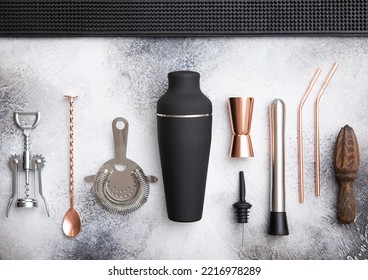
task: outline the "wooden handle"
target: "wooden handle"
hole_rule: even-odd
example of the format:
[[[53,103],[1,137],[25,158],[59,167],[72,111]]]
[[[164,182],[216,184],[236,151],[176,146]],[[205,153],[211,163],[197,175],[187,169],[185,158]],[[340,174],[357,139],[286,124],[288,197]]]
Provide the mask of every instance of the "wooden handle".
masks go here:
[[[340,223],[345,224],[349,224],[354,222],[355,218],[355,201],[353,185],[353,181],[344,181],[340,180],[340,186],[338,202],[337,216]]]
[[[347,125],[341,129],[336,142],[335,148],[334,167],[336,175],[340,183],[337,214],[339,222],[345,224],[353,223],[355,219],[355,201],[353,183],[356,178],[360,163],[359,148],[358,142],[354,130],[349,126]]]

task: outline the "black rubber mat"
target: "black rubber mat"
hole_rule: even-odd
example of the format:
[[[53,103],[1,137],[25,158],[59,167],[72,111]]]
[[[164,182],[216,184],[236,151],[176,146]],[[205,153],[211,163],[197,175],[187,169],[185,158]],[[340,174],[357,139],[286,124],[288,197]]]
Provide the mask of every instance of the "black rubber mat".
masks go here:
[[[366,36],[368,32],[368,0],[221,0],[124,0],[43,0],[39,1],[31,0],[1,0],[0,5],[0,36],[199,36],[290,35],[323,35],[348,36],[355,35]]]

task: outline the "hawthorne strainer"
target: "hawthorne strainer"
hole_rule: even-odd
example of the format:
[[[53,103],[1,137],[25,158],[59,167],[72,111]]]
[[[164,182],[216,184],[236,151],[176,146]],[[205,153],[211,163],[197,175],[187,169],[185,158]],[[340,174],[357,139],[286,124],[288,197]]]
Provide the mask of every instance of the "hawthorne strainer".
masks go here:
[[[110,212],[117,213],[127,214],[140,208],[147,200],[149,193],[149,183],[157,182],[158,179],[154,176],[146,176],[138,164],[126,157],[128,130],[129,126],[127,120],[121,117],[119,117],[113,120],[112,125],[113,134],[115,146],[115,158],[108,161],[101,167],[96,176],[89,176],[85,177],[85,182],[93,182],[93,190],[98,201]]]

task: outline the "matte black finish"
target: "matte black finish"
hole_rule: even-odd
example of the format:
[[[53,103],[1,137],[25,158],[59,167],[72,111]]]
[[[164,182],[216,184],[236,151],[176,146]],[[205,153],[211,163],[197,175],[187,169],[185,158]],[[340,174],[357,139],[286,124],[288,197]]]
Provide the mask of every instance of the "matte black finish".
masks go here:
[[[162,170],[165,190],[166,205],[169,219],[178,222],[193,222],[201,219],[203,210],[208,163],[211,139],[211,129],[212,117],[187,119],[179,119],[158,117],[158,137]]]
[[[170,220],[181,222],[194,222],[201,219],[203,211],[208,165],[211,141],[212,121],[212,116],[187,118],[181,118],[180,116],[199,114],[211,114],[212,110],[212,106],[210,100],[204,96],[199,87],[199,74],[194,72],[175,72],[169,74],[169,88],[166,94],[161,97],[157,105],[157,110],[159,114],[165,114],[174,115],[180,117],[157,117],[158,140],[163,177],[165,194],[168,216]]]
[[[148,36],[236,36],[249,35],[253,36],[266,35],[306,35],[339,36],[346,35],[368,36],[368,1],[364,0],[1,0],[0,5],[0,36]]]
[[[288,225],[287,220],[286,212],[270,212],[270,219],[268,233],[270,235],[278,235],[280,236],[289,235]]]
[[[157,104],[157,114],[182,115],[212,114],[212,105],[210,101],[200,90],[200,73],[189,71],[176,71],[168,74],[169,83],[167,93],[161,97]]]

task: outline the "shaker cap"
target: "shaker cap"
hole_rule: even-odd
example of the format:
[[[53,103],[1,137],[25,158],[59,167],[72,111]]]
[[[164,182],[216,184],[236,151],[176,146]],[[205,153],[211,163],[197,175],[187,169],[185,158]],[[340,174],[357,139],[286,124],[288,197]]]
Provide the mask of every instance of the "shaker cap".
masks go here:
[[[187,115],[212,114],[212,102],[200,91],[200,75],[198,72],[188,71],[175,71],[168,74],[169,83],[167,92],[157,101],[157,114],[176,115]]]

